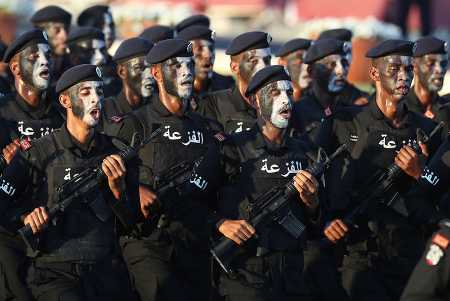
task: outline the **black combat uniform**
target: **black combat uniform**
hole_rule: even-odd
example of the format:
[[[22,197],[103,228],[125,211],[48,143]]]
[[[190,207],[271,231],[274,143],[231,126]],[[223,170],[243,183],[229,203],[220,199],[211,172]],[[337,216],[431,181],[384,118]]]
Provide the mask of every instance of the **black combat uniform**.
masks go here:
[[[160,213],[151,211],[152,218],[140,223],[142,233],[139,239],[131,237],[121,239],[123,255],[128,266],[134,284],[142,300],[187,300],[207,300],[209,292],[208,269],[208,239],[209,229],[207,221],[209,212],[208,205],[209,199],[207,195],[193,196],[174,191],[160,200],[162,204]],[[161,178],[159,183],[156,179],[166,174],[168,169],[184,161],[189,165],[199,159],[206,151],[215,131],[204,118],[194,112],[188,111],[181,117],[171,114],[164,106],[159,99],[155,99],[152,103],[133,113],[140,118],[145,127],[144,132],[146,137],[157,128],[162,128],[162,133],[149,144],[142,149],[139,156],[142,162],[139,168],[140,178],[138,183],[158,193],[159,184],[166,179]],[[124,126],[120,132],[129,132],[135,129]]]
[[[233,77],[229,76],[222,75],[213,71],[211,78],[209,79],[207,87],[202,91],[196,95],[201,96],[205,94],[217,91],[229,89],[234,87],[235,83]]]
[[[254,125],[250,131],[230,136],[223,145],[222,153],[223,161],[223,169],[226,173],[226,182],[233,193],[223,193],[218,206],[219,210],[215,218],[219,227],[223,219],[249,219],[247,207],[258,202],[258,197],[275,187],[287,184],[299,170],[307,168],[312,156],[308,144],[285,135],[283,142],[279,145],[270,142],[264,136],[259,125]],[[240,255],[233,261],[231,267],[236,272],[232,277],[223,273],[220,278],[220,292],[228,300],[309,300],[308,293],[302,274],[303,266],[303,253],[305,234],[298,240],[293,238],[279,225],[273,223],[258,231],[258,239],[252,239],[247,242]],[[292,199],[291,210],[297,218],[308,226],[312,226],[312,221],[301,204],[300,198]]]
[[[122,300],[127,296],[116,289],[122,286],[120,276],[113,272],[112,261],[115,254],[116,239],[114,215],[110,207],[115,200],[107,186],[107,182],[102,182],[98,189],[88,195],[84,195],[71,206],[53,223],[39,235],[38,254],[32,256],[32,264],[28,271],[27,281],[36,300],[99,300]],[[2,180],[11,188],[0,191],[3,204],[9,204],[9,208],[2,211],[16,228],[20,225],[21,215],[25,212],[39,206],[50,208],[60,201],[56,189],[89,166],[99,165],[104,157],[113,153],[118,153],[118,149],[112,144],[112,139],[96,132],[88,144],[83,146],[74,140],[64,125],[60,130],[33,142],[29,149],[17,156],[5,171]],[[134,190],[128,190],[128,195],[121,200],[127,206],[137,205],[137,184]],[[128,177],[127,188],[131,188],[132,168]],[[15,205],[19,199],[23,199],[20,210]]]
[[[329,219],[345,218],[361,201],[367,193],[368,186],[373,176],[385,171],[394,161],[395,156],[402,146],[416,141],[416,129],[420,128],[429,134],[436,123],[409,110],[404,104],[401,109],[404,117],[399,128],[395,128],[379,109],[374,100],[367,106],[350,108],[341,111],[327,124],[332,133],[327,132],[325,140],[332,144],[331,149],[340,144],[347,143],[351,149],[351,158],[335,161],[331,168],[327,184]],[[344,287],[353,300],[398,300],[409,276],[423,249],[420,227],[399,211],[385,205],[370,205],[369,210],[353,221],[359,226],[351,231],[347,244],[348,254],[344,257],[342,273]],[[415,182],[405,174],[393,184],[397,193],[402,197]],[[431,155],[440,143],[440,137],[435,136],[427,145]],[[386,201],[391,198],[398,199],[393,195],[385,195]]]

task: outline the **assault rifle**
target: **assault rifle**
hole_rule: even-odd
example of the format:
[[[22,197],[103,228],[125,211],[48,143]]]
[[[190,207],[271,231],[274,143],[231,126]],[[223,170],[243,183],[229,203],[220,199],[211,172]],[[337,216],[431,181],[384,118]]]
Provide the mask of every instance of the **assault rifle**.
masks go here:
[[[273,188],[256,199],[253,205],[249,207],[249,216],[248,223],[254,227],[258,231],[261,226],[274,222],[280,224],[293,238],[298,239],[302,234],[306,228],[304,224],[296,218],[289,208],[289,204],[294,197],[298,196],[298,192],[294,185],[293,180],[284,186],[279,186]],[[230,273],[230,264],[237,254],[240,247],[234,241],[226,237],[222,237],[213,247],[210,251],[213,257],[226,273]],[[309,172],[316,178],[320,177],[330,165],[333,160],[348,147],[343,143],[329,158],[322,150],[319,150],[318,160],[309,168],[305,170]]]
[[[359,205],[344,218],[344,223],[350,226],[356,227],[357,219],[366,214],[369,209],[376,204],[380,204],[389,208],[401,215],[405,217],[409,215],[402,198],[400,196],[395,186],[396,180],[404,174],[403,170],[397,165],[394,163],[385,171],[380,174],[376,174],[373,178],[368,181],[368,186],[364,185],[364,194],[369,194],[359,203]],[[420,128],[416,130],[416,138],[417,142],[413,143],[411,147],[418,155],[422,154],[422,152],[419,144],[427,144],[434,135],[445,125],[444,122],[440,122],[428,135]],[[362,195],[361,191],[358,195]]]
[[[56,189],[58,202],[52,207],[48,209],[48,215],[50,222],[59,215],[64,213],[75,201],[97,189],[98,186],[106,177],[103,171],[100,163],[94,167],[88,168],[71,179]],[[126,162],[137,156],[139,149],[148,143],[163,131],[159,128],[148,137],[139,143],[136,142],[137,138],[137,134],[133,134],[133,141],[130,146],[127,146],[117,154]],[[128,211],[124,207],[124,203],[115,200],[111,207],[114,213],[126,230],[132,230],[134,226],[129,217]],[[31,226],[27,224],[18,231],[22,238],[29,247],[36,250],[36,244],[37,242],[32,230]]]

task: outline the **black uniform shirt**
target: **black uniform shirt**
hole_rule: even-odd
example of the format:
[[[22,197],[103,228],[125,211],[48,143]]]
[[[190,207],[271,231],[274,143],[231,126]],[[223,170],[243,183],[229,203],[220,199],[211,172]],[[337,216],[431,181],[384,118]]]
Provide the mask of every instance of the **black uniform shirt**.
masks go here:
[[[225,133],[229,134],[232,133],[238,133],[248,131],[256,124],[257,118],[257,114],[256,109],[249,105],[247,102],[242,96],[237,86],[232,87],[234,88],[215,92],[205,95],[201,100],[204,104],[204,113],[200,113],[211,119],[216,120],[222,127]]]
[[[0,117],[8,123],[10,128],[15,130],[9,134],[12,140],[17,138],[22,139],[24,138],[35,139],[45,136],[61,126],[64,120],[59,111],[49,98],[42,100],[38,107],[34,108],[27,104],[25,100],[18,94],[9,94],[9,95],[0,100]]]
[[[225,76],[215,72],[213,72],[211,77],[208,81],[208,83],[206,89],[205,89],[196,95],[201,96],[207,93],[228,89],[232,88],[234,85],[234,79],[230,76]]]

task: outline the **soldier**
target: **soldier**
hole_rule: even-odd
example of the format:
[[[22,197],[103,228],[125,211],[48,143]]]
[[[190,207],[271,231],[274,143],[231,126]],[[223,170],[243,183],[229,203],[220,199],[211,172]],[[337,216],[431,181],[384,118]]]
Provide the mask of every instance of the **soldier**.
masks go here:
[[[311,82],[311,79],[307,71],[307,65],[302,62],[306,53],[312,42],[311,40],[298,38],[300,39],[294,39],[287,42],[277,51],[276,56],[279,57],[278,64],[285,66],[291,77],[294,90],[293,98],[294,102],[298,102],[302,96],[310,86]]]
[[[270,45],[271,39],[270,35],[264,32],[245,32],[232,40],[226,52],[226,54],[231,56],[230,68],[232,73],[236,75],[236,84],[233,88],[208,94],[200,101],[205,103],[205,115],[209,118],[216,120],[220,123],[226,133],[249,131],[256,122],[256,110],[253,103],[244,95],[251,77],[259,70],[266,66],[270,65],[271,59],[271,54]]]
[[[2,211],[11,214],[17,225],[29,225],[35,235],[39,234],[38,251],[32,255],[32,264],[28,271],[27,282],[36,300],[122,300],[127,297],[117,290],[122,285],[114,280],[119,276],[112,272],[111,264],[116,239],[114,217],[111,207],[115,202],[122,202],[125,207],[132,208],[132,201],[137,202],[137,186],[131,187],[132,180],[125,169],[127,165],[119,155],[112,153],[120,151],[113,145],[111,138],[93,130],[100,118],[103,97],[101,72],[95,65],[78,65],[66,71],[59,80],[56,89],[61,104],[67,111],[67,120],[60,129],[41,139],[29,143],[27,150],[20,153],[5,170],[2,179],[9,189],[1,191]],[[73,205],[66,208],[64,215],[50,223],[48,209],[60,201],[56,189],[87,167],[99,163],[108,180],[101,183],[94,190],[78,197]],[[14,202],[22,198],[27,200],[19,212]]]
[[[417,142],[416,130],[420,128],[428,135],[435,126],[434,122],[413,112],[409,111],[403,100],[409,91],[413,75],[412,56],[413,43],[399,40],[387,40],[368,51],[367,56],[373,60],[369,73],[376,86],[375,100],[366,106],[349,108],[340,111],[334,117],[323,124],[323,129],[331,130],[332,134],[325,134],[331,149],[336,145],[346,143],[351,147],[350,158],[336,161],[331,167],[327,183],[328,205],[329,210],[327,214],[331,220],[324,232],[328,239],[334,242],[342,241],[343,237],[348,237],[346,241],[347,255],[343,258],[342,269],[343,285],[352,300],[398,300],[411,272],[423,249],[423,241],[418,222],[413,219],[414,214],[402,200],[404,196],[421,175],[423,168],[422,158],[408,145]],[[369,204],[362,203],[365,195],[378,187],[370,187],[394,162],[403,172],[400,177],[395,179],[390,190],[379,196]],[[440,143],[440,138],[435,136],[426,146],[422,145],[423,153],[432,155]],[[424,207],[432,205],[423,202]]]
[[[2,96],[10,93],[15,90],[14,89],[14,80],[8,65],[2,61],[1,63],[0,61],[0,96]],[[0,58],[3,58],[8,47],[0,38]]]
[[[139,37],[147,40],[154,44],[160,41],[168,39],[173,39],[174,37],[174,32],[173,28],[167,26],[159,25],[155,25],[145,29],[139,36]]]
[[[229,76],[223,76],[213,71],[213,68],[215,60],[215,32],[204,26],[200,25],[192,25],[178,32],[177,37],[189,41],[193,42],[193,49],[195,64],[195,69],[194,92],[196,95],[200,96],[206,93],[230,88],[233,86],[234,82],[233,78]]]
[[[175,27],[175,31],[178,33],[185,29],[186,28],[195,25],[203,26],[209,28],[210,28],[210,18],[205,15],[199,14],[197,15],[193,15],[186,18],[179,22]]]
[[[297,239],[293,237],[276,222],[265,224],[258,229],[258,237],[254,240],[255,230],[247,221],[250,213],[247,208],[257,205],[260,197],[273,188],[293,182],[298,192],[298,197],[293,199],[290,205],[291,213],[299,220],[309,227],[315,222],[318,215],[318,182],[306,169],[312,157],[311,148],[308,144],[290,137],[287,130],[291,115],[293,90],[290,78],[283,66],[268,66],[257,72],[252,78],[245,93],[245,97],[254,98],[258,112],[258,123],[254,125],[250,131],[231,135],[224,143],[222,149],[222,167],[225,173],[226,184],[231,185],[235,193],[229,198],[223,199],[214,218],[218,234],[232,240],[241,247],[239,255],[230,265],[234,273],[230,275],[223,273],[220,277],[220,293],[228,300],[311,300],[302,275],[303,265],[303,252],[305,232]]]
[[[68,68],[70,63],[67,54],[67,39],[71,23],[71,14],[58,6],[50,5],[39,10],[34,13],[30,20],[35,27],[45,31],[49,39],[49,42],[52,49],[52,66],[51,68],[53,81],[56,82],[67,67]]]
[[[151,67],[145,60],[145,56],[152,48],[153,44],[142,38],[132,38],[122,42],[114,55],[113,59],[117,66],[117,73],[122,81],[122,91],[114,98],[108,99],[104,102],[103,121],[111,122],[111,118],[121,118],[125,115],[137,109],[150,102],[153,97],[157,97],[157,88],[156,83],[151,74]]]
[[[107,51],[104,35],[99,29],[92,27],[76,27],[71,30],[67,41],[69,52],[69,56],[72,67],[73,66],[81,64],[93,64],[99,66],[102,71],[104,82],[104,87],[105,97],[109,97],[117,95],[121,90],[121,82],[115,71],[115,64],[112,60]]]
[[[207,300],[209,293],[209,265],[208,240],[209,230],[207,221],[209,196],[201,193],[197,197],[175,192],[166,198],[158,200],[158,183],[170,180],[163,177],[170,169],[182,162],[191,165],[204,154],[213,138],[214,129],[210,126],[209,122],[196,113],[189,110],[188,102],[192,95],[194,78],[194,64],[190,43],[181,39],[168,39],[155,44],[146,57],[148,63],[152,65],[152,74],[158,85],[159,97],[134,113],[143,121],[147,134],[160,127],[164,133],[142,149],[139,156],[142,162],[139,168],[140,201],[142,214],[140,226],[143,230],[140,238],[129,237],[122,240],[123,255],[127,264],[137,291],[142,300]],[[155,209],[161,201],[159,214]]]
[[[409,109],[437,121],[445,121],[448,130],[448,125],[450,121],[450,107],[447,103],[438,93],[442,88],[445,74],[447,70],[448,62],[448,54],[447,43],[434,37],[425,37],[417,41],[414,51],[414,68],[415,80],[413,88],[407,96],[406,101]]]
[[[116,33],[114,20],[111,11],[109,7],[104,5],[94,5],[82,11],[78,17],[77,22],[78,26],[84,26],[97,28],[103,32],[105,38],[106,48],[110,49],[116,38]]]

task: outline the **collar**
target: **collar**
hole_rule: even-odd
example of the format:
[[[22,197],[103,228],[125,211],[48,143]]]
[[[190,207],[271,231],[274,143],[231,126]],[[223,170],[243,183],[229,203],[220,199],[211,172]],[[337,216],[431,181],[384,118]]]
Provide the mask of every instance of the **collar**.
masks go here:
[[[87,154],[89,153],[98,146],[100,147],[102,144],[99,140],[100,136],[99,135],[95,130],[93,135],[88,143],[84,145],[81,144],[72,137],[67,128],[67,124],[65,122],[59,133],[61,143],[64,147],[65,148],[73,150],[79,150],[83,153]]]
[[[43,97],[40,99],[39,106],[35,107],[30,106],[20,94],[16,92],[15,95],[16,95],[15,100],[18,105],[23,111],[28,113],[32,116],[38,119],[41,119],[47,113],[48,113],[51,108],[48,101],[45,99],[45,95],[43,93]]]
[[[388,120],[378,106],[376,102],[376,98],[374,97],[372,101],[369,102],[368,109],[373,118],[377,120],[384,120],[388,121]],[[401,123],[405,126],[409,124],[411,114],[409,114],[409,111],[407,105],[403,101],[405,100],[401,100],[399,111],[399,113],[403,115],[403,119]]]
[[[410,92],[409,93],[406,98],[408,107],[412,109],[414,111],[424,114],[426,110],[423,106],[419,99],[414,90],[414,87],[412,87]],[[440,96],[436,93],[432,99],[431,102],[431,109],[434,113],[436,107],[439,107],[441,104],[441,100]]]
[[[159,97],[155,97],[151,104],[151,105],[153,109],[159,116],[164,117],[168,117],[173,115],[162,103],[160,98]]]
[[[134,110],[133,109],[127,100],[124,91],[124,89],[122,89],[122,90],[117,96],[115,100],[118,108],[121,113],[125,113],[125,114],[130,112]],[[113,99],[112,101],[114,101]]]
[[[239,90],[237,84],[231,89],[231,96],[230,101],[237,111],[241,111],[239,112],[245,111],[251,115],[251,116],[256,117],[256,109],[249,105],[245,99],[244,99]]]
[[[269,151],[280,151],[280,150],[288,148],[288,145],[290,141],[290,137],[288,136],[287,131],[285,133],[281,144],[277,144],[270,141],[266,138],[262,132],[262,126],[258,123],[252,128],[251,132],[255,137],[255,143],[254,145],[256,149],[265,149]]]

